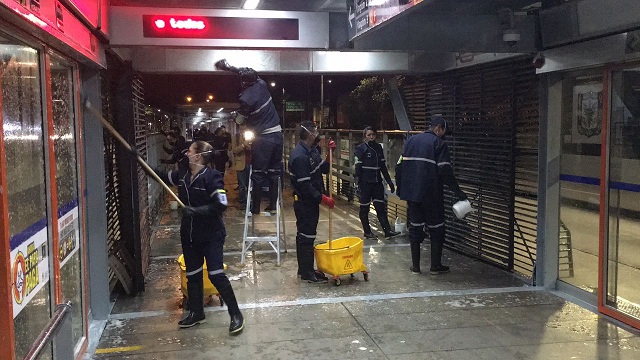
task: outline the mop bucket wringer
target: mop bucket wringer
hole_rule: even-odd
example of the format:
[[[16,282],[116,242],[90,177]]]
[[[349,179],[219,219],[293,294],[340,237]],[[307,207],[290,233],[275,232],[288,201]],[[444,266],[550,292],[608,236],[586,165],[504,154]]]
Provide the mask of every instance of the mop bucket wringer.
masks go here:
[[[340,275],[351,275],[353,278],[355,273],[362,272],[365,281],[369,280],[367,268],[363,263],[363,240],[357,237],[343,237],[321,244],[315,245],[315,257],[318,269],[324,273],[331,275],[335,285],[338,286],[341,284]]]
[[[202,273],[203,275],[203,291],[205,299],[205,304],[210,305],[213,303],[213,296],[217,296],[221,306],[225,305],[218,291],[215,287],[211,282],[208,276],[207,265],[205,260]],[[182,305],[184,309],[188,309],[188,297],[187,286],[186,265],[184,259],[184,255],[181,254],[177,261],[180,267],[181,289],[183,296]],[[227,269],[227,265],[223,263],[223,269],[226,270]]]

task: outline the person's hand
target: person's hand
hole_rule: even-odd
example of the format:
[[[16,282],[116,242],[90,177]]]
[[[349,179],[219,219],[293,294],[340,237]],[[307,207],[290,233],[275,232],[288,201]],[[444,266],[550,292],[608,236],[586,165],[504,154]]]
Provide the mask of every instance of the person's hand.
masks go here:
[[[395,187],[393,183],[394,182],[390,182],[389,184],[390,190],[391,193],[395,193]]]
[[[180,213],[181,211],[182,216],[187,217],[191,217],[195,215],[196,213],[193,207],[186,206],[180,208]]]
[[[332,198],[325,195],[322,195],[322,204],[323,204],[331,209],[333,209],[335,206],[335,200]]]
[[[327,147],[331,150],[333,150],[337,148],[337,146],[335,142],[335,141],[330,138],[329,139],[327,143]]]

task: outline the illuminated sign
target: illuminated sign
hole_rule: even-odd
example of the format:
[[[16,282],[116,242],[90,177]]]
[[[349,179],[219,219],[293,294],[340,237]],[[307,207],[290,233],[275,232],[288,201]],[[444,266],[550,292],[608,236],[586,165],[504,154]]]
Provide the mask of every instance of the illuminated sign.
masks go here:
[[[207,39],[245,39],[268,40],[299,40],[299,19],[277,18],[273,19],[269,18],[212,17],[161,15],[143,15],[143,36],[147,38],[184,38]]]
[[[194,20],[189,18],[182,20],[177,19],[171,16],[168,21],[169,25],[172,29],[200,30],[205,29],[206,25],[203,20]],[[157,18],[154,22],[155,27],[160,30],[165,29],[167,25],[167,21],[161,18]]]

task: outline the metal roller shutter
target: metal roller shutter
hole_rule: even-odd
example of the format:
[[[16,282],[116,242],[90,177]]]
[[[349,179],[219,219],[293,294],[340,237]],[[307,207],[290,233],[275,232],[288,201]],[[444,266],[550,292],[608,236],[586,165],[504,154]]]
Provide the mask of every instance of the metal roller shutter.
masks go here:
[[[449,193],[446,202],[447,228],[447,241],[450,248],[530,277],[535,259],[537,204],[537,174],[538,108],[537,79],[530,58],[486,64],[415,79],[402,88],[414,130],[424,130],[431,116],[440,114],[449,121],[453,134],[448,141],[456,175],[462,188],[467,194],[477,211],[471,214],[463,221],[456,219],[451,212],[452,198]]]

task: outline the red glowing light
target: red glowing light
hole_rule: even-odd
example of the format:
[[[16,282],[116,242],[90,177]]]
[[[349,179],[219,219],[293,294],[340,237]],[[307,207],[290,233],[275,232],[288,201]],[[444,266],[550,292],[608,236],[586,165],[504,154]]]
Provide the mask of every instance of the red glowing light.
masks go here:
[[[182,19],[173,17],[163,18],[158,18],[153,22],[154,26],[158,29],[164,29],[169,25],[171,29],[180,30],[204,30],[206,26],[205,21],[201,20],[195,20],[191,18]]]

